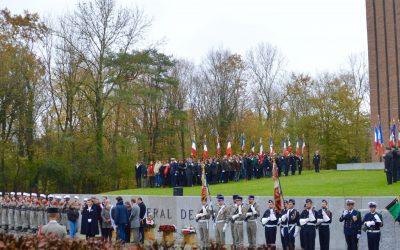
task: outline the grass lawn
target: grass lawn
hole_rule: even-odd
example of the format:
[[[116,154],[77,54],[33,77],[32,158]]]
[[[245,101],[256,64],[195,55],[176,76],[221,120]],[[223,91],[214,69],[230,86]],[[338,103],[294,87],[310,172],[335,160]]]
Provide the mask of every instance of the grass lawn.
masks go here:
[[[400,195],[400,182],[390,185],[386,185],[386,177],[383,170],[376,171],[372,170],[341,171],[331,170],[322,170],[319,174],[312,171],[304,171],[301,176],[284,176],[280,178],[284,196],[396,196]],[[220,193],[226,196],[236,194],[244,195],[269,196],[273,196],[273,180],[269,178],[264,178],[250,181],[242,180],[239,182],[230,182],[227,184],[210,185],[211,196]],[[147,188],[143,189],[138,189],[120,190],[106,193],[112,195],[142,195],[165,196],[171,196],[174,191],[170,188]],[[199,186],[194,187],[184,187],[184,196],[199,196],[201,191]]]

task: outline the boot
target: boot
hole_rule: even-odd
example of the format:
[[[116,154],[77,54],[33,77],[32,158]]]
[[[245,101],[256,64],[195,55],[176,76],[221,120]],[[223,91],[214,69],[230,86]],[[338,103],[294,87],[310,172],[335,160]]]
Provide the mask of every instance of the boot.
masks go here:
[[[276,250],[276,246],[274,244],[272,247],[271,245],[271,250]]]

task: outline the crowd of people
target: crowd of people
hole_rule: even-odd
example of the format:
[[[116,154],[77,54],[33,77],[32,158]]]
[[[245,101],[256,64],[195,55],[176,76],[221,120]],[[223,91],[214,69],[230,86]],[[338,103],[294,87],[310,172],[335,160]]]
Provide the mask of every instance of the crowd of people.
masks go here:
[[[86,198],[81,201],[78,196],[71,197],[68,195],[62,196],[49,194],[47,197],[45,194],[28,193],[12,192],[4,194],[0,192],[1,197],[0,206],[0,227],[7,232],[24,233],[41,233],[45,234],[49,230],[55,230],[58,236],[64,237],[68,234],[71,239],[75,238],[78,231],[88,239],[100,235],[104,241],[111,241],[112,231],[115,230],[119,238],[126,242],[131,242],[130,236],[132,230],[134,237],[133,242],[137,244],[143,243],[144,237],[144,233],[143,229],[146,215],[146,206],[141,198],[133,198],[129,201],[123,202],[122,197],[117,197],[117,202],[114,207],[111,202],[106,196],[102,197],[101,203],[97,197]]]
[[[257,154],[225,156],[222,158],[217,157],[209,158],[204,161],[191,158],[184,160],[176,160],[175,158],[165,161],[156,160],[151,162],[147,165],[142,161],[136,163],[136,182],[138,188],[145,187],[157,188],[162,187],[190,186],[201,185],[202,164],[204,165],[207,183],[212,184],[223,183],[227,183],[231,181],[238,181],[241,179],[259,179],[263,177],[272,177],[272,169],[273,161],[276,162],[279,176],[284,176],[301,174],[303,170],[304,160],[303,156],[290,153],[286,155],[275,154],[272,156],[265,154],[262,156]],[[319,152],[316,150],[312,161],[316,173],[320,171],[321,158]]]

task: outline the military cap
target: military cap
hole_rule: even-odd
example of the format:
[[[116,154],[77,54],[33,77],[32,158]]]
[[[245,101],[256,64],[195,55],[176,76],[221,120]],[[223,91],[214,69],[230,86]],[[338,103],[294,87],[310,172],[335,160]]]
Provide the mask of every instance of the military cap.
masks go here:
[[[243,197],[242,197],[238,195],[236,198],[236,200],[243,200]]]
[[[88,199],[86,198],[84,198],[84,201],[88,201]]]
[[[308,198],[307,200],[306,198],[306,203],[312,203],[312,200]]]
[[[272,204],[275,203],[271,200],[269,200],[268,203]]]
[[[370,208],[375,207],[376,209],[377,205],[375,202],[368,202],[368,205]]]
[[[56,194],[55,199],[60,199],[61,200],[62,199],[61,196],[57,195]]]
[[[217,197],[218,200],[222,200],[223,201],[224,200],[224,196],[220,195],[218,196]]]
[[[62,198],[66,199],[70,199],[70,195],[66,195]]]
[[[254,195],[250,195],[249,194],[248,199],[254,199],[256,197]]]
[[[1,193],[0,191],[0,195],[3,195],[2,191]]]
[[[9,194],[14,196],[15,194],[15,192],[12,192]]]
[[[21,192],[17,192],[16,196],[17,194],[17,196],[21,196]]]
[[[31,196],[33,197],[37,197],[37,194],[36,193],[32,193]]]
[[[295,200],[293,199],[289,199],[288,203],[293,203],[291,204],[295,205]]]
[[[239,195],[234,195],[232,196],[233,200],[236,200],[238,196]]]
[[[353,200],[346,200],[346,204],[349,205],[354,205],[355,203],[355,201]]]
[[[288,200],[284,200],[284,204],[288,204]]]
[[[45,198],[46,198],[46,195],[44,194],[40,194],[40,197]]]
[[[79,199],[79,196],[74,196],[75,199]]]
[[[322,202],[324,202],[328,204],[327,200],[323,199]]]
[[[49,198],[54,198],[54,195],[53,194],[49,194],[48,197]]]
[[[56,207],[50,207],[48,208],[47,209],[47,213],[58,213],[59,211],[60,210]]]

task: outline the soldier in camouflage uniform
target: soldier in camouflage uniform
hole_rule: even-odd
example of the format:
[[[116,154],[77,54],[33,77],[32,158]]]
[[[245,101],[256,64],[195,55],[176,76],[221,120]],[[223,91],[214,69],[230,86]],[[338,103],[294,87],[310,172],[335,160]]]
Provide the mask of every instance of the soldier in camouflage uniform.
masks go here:
[[[8,208],[8,220],[9,230],[14,230],[15,225],[14,220],[14,213],[16,205],[15,194],[16,193],[12,192],[10,194],[10,200]]]
[[[252,194],[248,197],[249,203],[247,209],[246,217],[247,225],[246,230],[247,228],[247,233],[249,245],[250,250],[251,249],[255,249],[256,247],[257,224],[257,219],[260,215],[260,209],[259,205],[255,202],[255,198]]]

